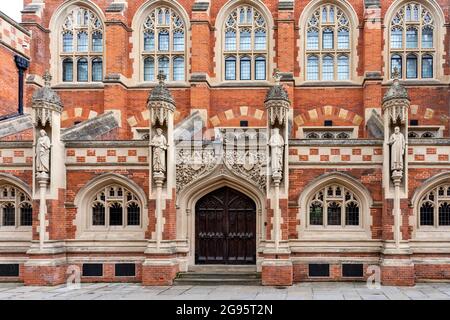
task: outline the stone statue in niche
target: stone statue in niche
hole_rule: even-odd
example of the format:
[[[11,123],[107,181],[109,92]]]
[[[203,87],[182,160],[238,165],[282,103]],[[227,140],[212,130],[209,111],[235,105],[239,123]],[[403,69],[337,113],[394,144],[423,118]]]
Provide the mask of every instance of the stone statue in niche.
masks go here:
[[[280,133],[278,128],[273,128],[271,137],[269,141],[269,145],[271,149],[271,164],[272,174],[280,175],[282,173],[283,169],[283,161],[284,143],[284,139]]]
[[[39,173],[49,173],[50,171],[50,156],[51,142],[45,130],[40,130],[40,136],[37,141],[36,146],[36,172]]]
[[[402,171],[404,168],[404,158],[406,146],[406,141],[404,135],[400,132],[400,128],[398,126],[394,128],[394,133],[392,134],[388,143],[391,147],[391,171]]]
[[[168,147],[166,139],[161,128],[156,128],[156,134],[153,138],[151,142],[151,146],[153,147],[153,171],[156,173],[162,173],[166,172],[166,151]]]

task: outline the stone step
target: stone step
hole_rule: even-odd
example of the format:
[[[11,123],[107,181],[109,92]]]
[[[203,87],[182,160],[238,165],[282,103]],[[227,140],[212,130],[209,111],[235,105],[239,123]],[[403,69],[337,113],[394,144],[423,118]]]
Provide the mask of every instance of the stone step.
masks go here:
[[[257,272],[256,266],[246,266],[214,265],[189,266],[189,272],[180,272],[174,281],[174,285],[191,285],[206,286],[229,285],[261,285],[261,273]]]
[[[261,286],[261,280],[257,279],[250,280],[236,279],[226,279],[228,280],[220,279],[198,279],[194,280],[190,279],[178,279],[178,278],[174,280],[173,286],[178,286],[227,286],[225,285],[234,286]]]
[[[255,265],[196,265],[192,266],[189,266],[188,272],[205,272],[209,273],[214,272],[225,273],[244,272],[257,272],[257,269]]]
[[[244,280],[251,279],[260,279],[262,274],[255,272],[226,272],[187,272],[185,273],[179,273],[178,276],[179,279],[225,279],[223,280],[230,279],[240,279]]]

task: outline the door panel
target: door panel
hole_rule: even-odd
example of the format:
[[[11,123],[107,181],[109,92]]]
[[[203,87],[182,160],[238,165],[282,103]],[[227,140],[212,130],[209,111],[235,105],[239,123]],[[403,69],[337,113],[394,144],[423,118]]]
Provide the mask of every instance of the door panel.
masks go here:
[[[196,222],[195,226],[196,234],[196,264],[256,264],[256,207],[254,202],[249,198],[243,194],[228,187],[224,187],[213,192],[200,199],[196,206]]]

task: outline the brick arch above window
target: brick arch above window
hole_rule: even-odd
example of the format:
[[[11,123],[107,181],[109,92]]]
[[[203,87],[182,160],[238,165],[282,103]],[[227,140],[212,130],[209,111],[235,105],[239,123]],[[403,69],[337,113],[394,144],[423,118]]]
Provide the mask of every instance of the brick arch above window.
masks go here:
[[[355,126],[359,126],[363,121],[363,117],[347,109],[334,106],[328,105],[326,106],[313,108],[307,111],[294,115],[294,122],[297,126],[312,125],[323,125],[323,120],[335,120],[342,123],[346,125]]]

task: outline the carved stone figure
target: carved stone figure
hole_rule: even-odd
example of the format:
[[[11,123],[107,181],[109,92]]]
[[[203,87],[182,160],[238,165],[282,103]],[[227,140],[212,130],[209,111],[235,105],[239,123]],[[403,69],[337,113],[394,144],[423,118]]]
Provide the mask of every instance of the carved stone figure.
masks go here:
[[[391,136],[388,144],[391,145],[391,170],[396,171],[403,170],[404,166],[404,157],[406,145],[405,137],[400,131],[400,127],[395,127],[394,132]]]
[[[163,136],[163,131],[161,128],[157,128],[155,137],[153,138],[151,142],[151,146],[153,147],[153,169],[156,174],[156,172],[161,173],[166,172],[166,151],[168,147],[167,145],[167,141],[164,135]]]
[[[50,171],[50,156],[51,142],[45,131],[46,130],[40,130],[40,136],[37,141],[36,146],[36,172],[39,173],[49,173]]]
[[[284,144],[284,140],[282,136],[280,135],[279,130],[278,128],[273,128],[271,137],[269,141],[269,145],[271,148],[271,160],[272,174],[278,173],[276,174],[282,173],[283,167],[283,160]]]

